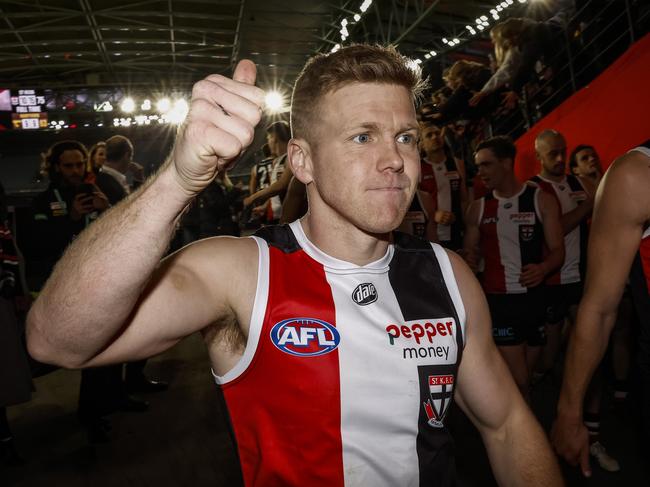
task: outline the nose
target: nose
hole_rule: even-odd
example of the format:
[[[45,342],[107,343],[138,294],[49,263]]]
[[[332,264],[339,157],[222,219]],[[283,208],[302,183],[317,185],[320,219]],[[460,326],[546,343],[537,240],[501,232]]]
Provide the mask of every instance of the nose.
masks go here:
[[[382,172],[387,169],[388,169],[394,172],[403,172],[404,168],[404,159],[396,140],[390,140],[379,149],[381,152],[378,159],[378,169]]]

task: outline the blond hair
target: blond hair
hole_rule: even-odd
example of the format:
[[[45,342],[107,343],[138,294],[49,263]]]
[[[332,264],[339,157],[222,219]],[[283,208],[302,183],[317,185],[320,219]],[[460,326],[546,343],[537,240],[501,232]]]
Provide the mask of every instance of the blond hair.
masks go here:
[[[422,79],[420,66],[400,54],[393,46],[386,47],[375,45],[355,44],[327,54],[318,54],[308,60],[295,83],[292,98],[290,123],[293,138],[302,138],[313,143],[313,127],[318,119],[319,103],[325,95],[352,83],[383,83],[404,86],[410,93],[415,105],[428,83]]]

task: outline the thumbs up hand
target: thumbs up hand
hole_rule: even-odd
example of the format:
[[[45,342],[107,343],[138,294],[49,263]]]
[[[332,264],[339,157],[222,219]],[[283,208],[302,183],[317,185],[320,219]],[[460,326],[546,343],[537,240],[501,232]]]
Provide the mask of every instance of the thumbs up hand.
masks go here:
[[[189,197],[197,194],[211,182],[218,172],[231,166],[242,152],[250,145],[254,137],[254,129],[261,118],[265,94],[263,90],[255,86],[256,70],[255,64],[248,60],[243,60],[238,63],[232,79],[219,75],[211,75],[195,84],[193,88],[189,112],[179,131],[173,151],[171,164],[174,168],[177,181]]]

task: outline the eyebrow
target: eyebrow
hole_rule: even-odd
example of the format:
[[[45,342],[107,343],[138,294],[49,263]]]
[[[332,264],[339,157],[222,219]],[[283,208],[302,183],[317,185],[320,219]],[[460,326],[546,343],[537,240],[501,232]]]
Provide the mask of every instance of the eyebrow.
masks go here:
[[[347,128],[346,127],[346,131],[352,131],[360,129],[366,129],[366,130],[379,132],[381,131],[380,126],[373,122],[364,122],[359,124],[353,125]],[[396,133],[400,133],[412,130],[418,132],[420,131],[419,127],[417,123],[413,124],[408,124],[405,126],[400,128]]]

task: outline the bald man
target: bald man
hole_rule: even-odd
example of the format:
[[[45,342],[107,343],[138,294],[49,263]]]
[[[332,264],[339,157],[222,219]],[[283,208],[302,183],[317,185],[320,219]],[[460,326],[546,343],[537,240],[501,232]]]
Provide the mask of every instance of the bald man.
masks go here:
[[[548,341],[541,370],[546,371],[552,368],[558,351],[561,325],[566,317],[575,318],[576,309],[582,294],[582,279],[585,267],[587,236],[587,222],[592,213],[595,188],[592,182],[580,177],[566,174],[567,147],[564,135],[554,130],[545,130],[536,137],[535,144],[536,157],[540,163],[540,173],[530,179],[556,198],[561,210],[561,219],[565,248],[565,258],[561,269],[547,278],[549,300],[547,309],[546,326]]]
[[[567,317],[574,324],[578,306],[583,292],[583,281],[586,269],[588,229],[588,221],[592,214],[596,186],[592,180],[574,175],[567,175],[567,146],[565,138],[560,132],[553,130],[544,130],[535,139],[535,152],[541,166],[540,174],[530,179],[557,198],[562,213],[561,222],[564,234],[565,254],[564,262],[560,270],[548,278],[546,282],[547,307],[546,326],[547,342],[539,368],[543,373],[553,368],[560,348],[562,325]],[[600,441],[600,412],[602,385],[597,375],[597,379],[591,388],[586,401],[584,420],[589,432],[592,454],[598,461],[602,468],[608,471],[617,471],[621,468],[616,460],[609,455]]]

